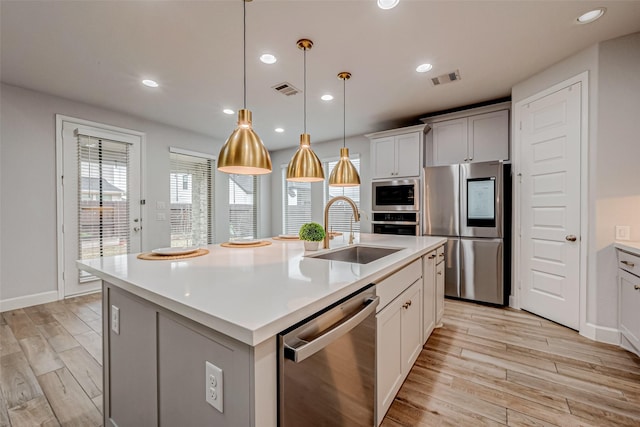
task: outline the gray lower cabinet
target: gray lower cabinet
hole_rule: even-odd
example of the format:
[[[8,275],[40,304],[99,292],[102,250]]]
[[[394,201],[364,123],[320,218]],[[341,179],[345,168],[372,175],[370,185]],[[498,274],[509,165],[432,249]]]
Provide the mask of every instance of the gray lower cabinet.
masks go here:
[[[251,387],[253,348],[209,329],[190,320],[163,309],[151,303],[105,283],[103,290],[104,319],[105,425],[123,427],[168,426],[251,426],[256,423],[252,418],[253,391]],[[222,369],[224,389],[223,412],[219,411],[205,401],[207,389],[205,365],[207,361]],[[117,307],[119,314],[119,332],[112,330],[113,307]]]

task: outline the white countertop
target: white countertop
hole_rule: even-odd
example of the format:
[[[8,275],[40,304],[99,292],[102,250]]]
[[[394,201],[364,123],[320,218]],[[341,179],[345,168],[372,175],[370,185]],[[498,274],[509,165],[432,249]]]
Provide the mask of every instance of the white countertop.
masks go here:
[[[633,254],[639,256],[640,256],[640,242],[626,241],[617,241],[614,243],[614,247]]]
[[[224,248],[219,245],[206,246],[210,253],[204,256],[172,261],[153,261],[137,259],[135,254],[78,261],[79,267],[118,287],[245,343],[254,346],[338,300],[370,283],[376,282],[446,242],[444,238],[365,234],[356,237],[357,244],[404,248],[402,250],[367,264],[357,264],[304,257],[303,243],[299,241],[272,241],[272,245],[258,248]],[[332,249],[345,245],[348,233],[329,241]]]

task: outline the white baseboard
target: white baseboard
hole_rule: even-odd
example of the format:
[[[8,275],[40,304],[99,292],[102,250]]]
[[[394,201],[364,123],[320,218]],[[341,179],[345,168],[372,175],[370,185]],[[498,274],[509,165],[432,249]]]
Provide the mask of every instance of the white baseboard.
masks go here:
[[[8,311],[45,303],[52,302],[58,300],[58,290],[52,291],[8,299],[0,300],[0,312]]]
[[[580,334],[586,337],[595,341],[616,345],[620,346],[621,343],[620,338],[620,333],[618,329],[609,327],[605,327],[588,323],[580,330]]]

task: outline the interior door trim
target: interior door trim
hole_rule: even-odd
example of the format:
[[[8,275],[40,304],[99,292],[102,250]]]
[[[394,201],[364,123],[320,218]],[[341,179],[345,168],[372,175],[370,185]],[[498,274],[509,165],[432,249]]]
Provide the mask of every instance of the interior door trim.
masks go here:
[[[64,141],[63,136],[64,122],[72,123],[81,127],[89,127],[103,131],[107,133],[114,133],[122,135],[128,135],[140,139],[140,195],[143,200],[145,198],[146,182],[145,174],[146,170],[146,133],[133,130],[77,118],[56,113],[55,118],[56,122],[55,129],[56,159],[56,233],[57,255],[57,287],[58,299],[61,300],[65,298],[65,282],[64,271],[65,267],[64,246],[64,210],[63,173],[64,169],[63,156]],[[147,210],[146,205],[140,205],[140,216],[147,219]],[[141,244],[142,248],[146,247],[145,242],[146,233],[142,232],[141,237]]]
[[[589,138],[589,71],[585,71],[517,102],[512,110],[515,118],[512,122],[513,142],[513,175],[515,179],[514,186],[513,245],[512,249],[513,261],[513,279],[512,294],[509,298],[509,306],[520,309],[521,268],[522,264],[520,248],[521,242],[521,186],[520,182],[522,159],[521,147],[522,139],[520,129],[523,108],[530,103],[578,83],[581,83],[580,142],[581,151],[580,158],[580,206],[581,224],[580,231],[581,237],[578,243],[580,247],[579,288],[579,334],[592,339],[596,339],[596,325],[589,323],[587,319],[587,275],[589,236],[589,191],[588,170]],[[595,262],[595,254],[592,260],[590,261]]]

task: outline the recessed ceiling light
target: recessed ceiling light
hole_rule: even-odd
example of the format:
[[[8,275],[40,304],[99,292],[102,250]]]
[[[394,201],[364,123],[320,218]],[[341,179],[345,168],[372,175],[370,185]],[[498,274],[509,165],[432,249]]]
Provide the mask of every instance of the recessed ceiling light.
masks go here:
[[[274,55],[270,54],[264,54],[260,56],[260,59],[263,63],[268,64],[274,64],[276,61],[277,63],[277,59]]]
[[[274,129],[275,131],[275,132],[279,133],[283,133],[284,131],[284,129],[279,127]]]
[[[603,16],[606,10],[606,8],[599,8],[590,11],[583,14],[577,18],[577,22],[581,24],[585,24],[590,23],[598,19]]]
[[[143,81],[142,79],[142,84],[148,87],[155,88],[157,88],[159,85],[156,81],[148,79],[144,79]]]
[[[334,99],[334,97],[333,96],[329,94],[324,94],[326,95],[322,95],[321,98],[324,101],[330,101]]]
[[[432,65],[428,63],[424,63],[424,64],[419,65],[416,69],[417,72],[422,73],[429,71],[432,69]]]
[[[230,115],[233,115],[235,112],[231,109],[225,109],[224,108],[223,113]]]
[[[386,10],[391,9],[398,5],[399,1],[400,0],[377,0],[377,4],[379,8]]]

